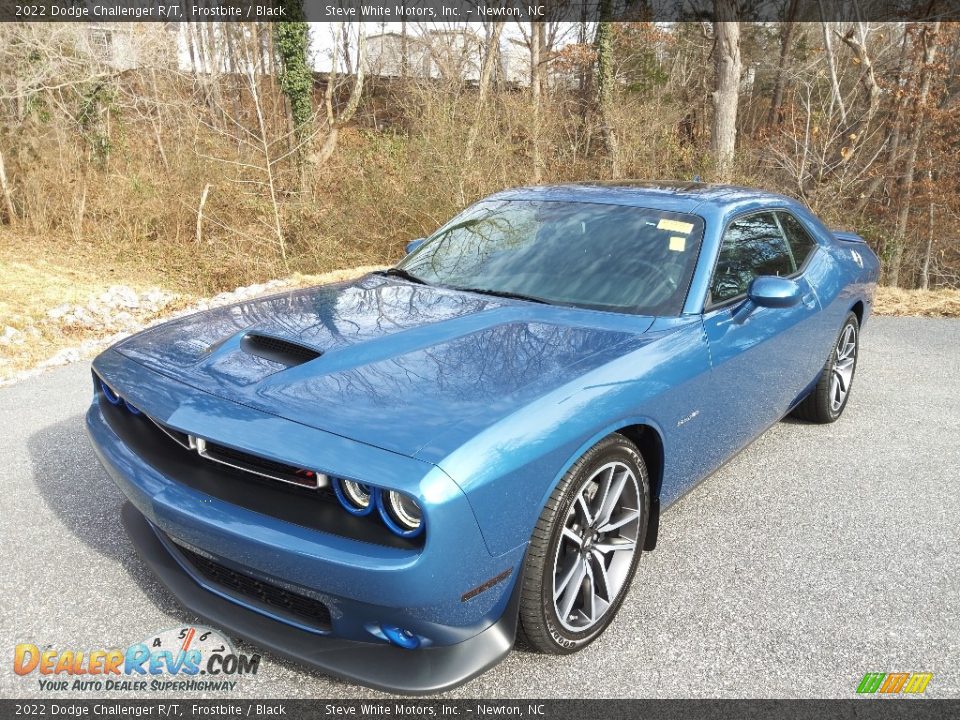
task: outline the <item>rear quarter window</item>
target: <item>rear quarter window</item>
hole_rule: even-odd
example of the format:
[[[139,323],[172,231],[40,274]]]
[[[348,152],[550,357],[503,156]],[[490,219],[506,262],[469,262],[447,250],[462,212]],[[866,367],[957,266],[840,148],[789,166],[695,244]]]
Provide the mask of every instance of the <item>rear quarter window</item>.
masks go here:
[[[816,242],[805,228],[800,221],[788,212],[780,211],[777,215],[794,259],[795,265],[798,270],[802,268],[807,259],[817,246]]]

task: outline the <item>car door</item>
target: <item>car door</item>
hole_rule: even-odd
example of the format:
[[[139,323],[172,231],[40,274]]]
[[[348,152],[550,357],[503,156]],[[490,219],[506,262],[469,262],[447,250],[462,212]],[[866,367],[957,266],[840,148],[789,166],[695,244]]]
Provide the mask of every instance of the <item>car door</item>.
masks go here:
[[[762,211],[740,216],[731,221],[724,232],[703,315],[703,325],[711,356],[711,385],[715,391],[713,427],[719,436],[713,466],[719,465],[785,414],[794,400],[809,382],[810,348],[817,330],[816,318],[819,308],[817,297],[803,272],[806,260],[816,247],[799,248],[795,256],[776,211]],[[747,298],[747,291],[753,278],[771,275],[792,278],[801,286],[801,301],[791,307],[781,308],[760,307]]]

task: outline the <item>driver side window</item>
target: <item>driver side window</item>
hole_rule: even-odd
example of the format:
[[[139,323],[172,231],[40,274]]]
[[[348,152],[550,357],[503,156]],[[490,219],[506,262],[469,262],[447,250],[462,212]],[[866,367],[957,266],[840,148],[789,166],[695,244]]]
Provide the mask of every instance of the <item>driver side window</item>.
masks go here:
[[[734,221],[727,229],[724,235],[710,287],[710,304],[722,303],[745,294],[751,281],[756,277],[763,275],[790,276],[795,270],[789,249],[778,224],[771,212],[760,212]]]

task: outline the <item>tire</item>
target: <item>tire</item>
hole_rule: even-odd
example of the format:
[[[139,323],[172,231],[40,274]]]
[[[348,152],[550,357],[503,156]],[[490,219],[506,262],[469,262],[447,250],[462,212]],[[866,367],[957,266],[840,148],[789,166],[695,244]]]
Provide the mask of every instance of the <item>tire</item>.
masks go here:
[[[810,422],[824,424],[835,422],[841,415],[850,397],[859,353],[859,322],[855,313],[851,312],[846,319],[816,385],[809,395],[796,407],[792,414],[798,418]]]
[[[647,526],[650,501],[649,478],[645,463],[637,448],[621,434],[611,434],[587,451],[566,473],[550,497],[534,529],[524,566],[520,604],[519,638],[530,648],[548,654],[569,654],[580,650],[599,637],[614,619],[627,593],[640,557]],[[569,607],[562,618],[561,611]]]

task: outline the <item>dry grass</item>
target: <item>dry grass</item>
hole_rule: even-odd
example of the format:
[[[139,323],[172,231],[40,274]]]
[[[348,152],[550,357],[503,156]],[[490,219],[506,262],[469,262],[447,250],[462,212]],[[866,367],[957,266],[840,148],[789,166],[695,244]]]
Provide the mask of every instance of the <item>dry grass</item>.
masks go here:
[[[6,379],[43,361],[64,348],[73,346],[96,337],[96,333],[52,321],[47,315],[50,309],[64,304],[84,305],[113,285],[124,284],[140,292],[158,283],[149,283],[130,268],[114,264],[82,245],[45,242],[3,228],[0,232],[0,334],[10,327],[21,334],[16,343],[0,344],[0,380]]]
[[[69,361],[65,359],[50,363],[51,358],[62,357],[67,350],[72,360],[88,358],[118,337],[115,329],[66,324],[47,315],[50,309],[66,304],[84,306],[113,285],[121,284],[140,291],[146,290],[148,285],[137,279],[119,276],[115,273],[101,273],[94,265],[81,268],[72,263],[48,258],[37,258],[29,262],[12,259],[9,246],[0,250],[0,331],[10,327],[20,332],[17,343],[0,344],[0,385],[9,382],[22,374],[45,364],[59,365]],[[384,267],[370,265],[318,274],[295,274],[260,294],[344,281]],[[161,312],[134,311],[135,320],[142,328],[175,313],[198,309],[199,298],[181,292]],[[215,300],[214,304],[225,304],[235,300],[231,296]],[[168,289],[176,283],[167,278],[164,284]]]
[[[960,317],[960,290],[953,289],[923,290],[909,290],[886,287],[879,287],[877,291],[874,304],[874,312],[879,315],[896,316],[956,317]]]
[[[318,274],[305,274],[297,273],[290,277],[289,280],[291,287],[308,287],[328,284],[350,280],[365,274],[384,269],[388,266],[382,265],[366,265],[349,269],[339,270]]]

